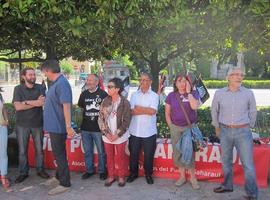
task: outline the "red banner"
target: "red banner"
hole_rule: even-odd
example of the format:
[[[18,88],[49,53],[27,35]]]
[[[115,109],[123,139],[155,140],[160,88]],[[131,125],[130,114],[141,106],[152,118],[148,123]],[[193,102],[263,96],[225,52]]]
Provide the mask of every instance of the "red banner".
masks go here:
[[[196,153],[195,157],[196,173],[198,180],[204,180],[218,182],[222,182],[223,178],[221,159],[220,145],[209,145],[201,151]],[[172,157],[172,147],[170,139],[157,139],[157,146],[154,161],[154,177],[171,178],[175,179],[179,177],[178,169],[174,167]],[[268,144],[264,144],[262,145],[254,146],[254,159],[257,178],[258,187],[267,187],[267,182],[270,159],[270,149]],[[85,167],[82,144],[80,136],[71,139],[67,139],[67,154],[69,165],[71,171],[85,171]],[[52,153],[51,145],[49,136],[45,134],[43,147],[44,151],[44,160],[45,168],[54,169],[56,165]],[[234,183],[239,184],[244,184],[244,176],[242,166],[238,155],[234,148],[233,156],[234,170],[233,169],[234,177]],[[34,147],[31,139],[29,147],[29,163],[31,167],[35,165]],[[143,176],[143,157],[141,154],[140,160],[139,175]],[[128,166],[129,153],[127,144],[126,149],[126,161]],[[95,147],[95,166],[97,166],[97,152]],[[128,169],[125,175],[129,174]]]

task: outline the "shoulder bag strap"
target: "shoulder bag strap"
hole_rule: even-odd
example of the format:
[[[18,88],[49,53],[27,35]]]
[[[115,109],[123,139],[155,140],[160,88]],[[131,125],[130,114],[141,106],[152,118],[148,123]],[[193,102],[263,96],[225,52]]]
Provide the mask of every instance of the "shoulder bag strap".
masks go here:
[[[184,107],[181,99],[180,98],[179,94],[176,92],[175,91],[175,95],[181,108],[183,112],[187,122],[188,122],[188,125],[191,129],[191,123],[189,118]]]

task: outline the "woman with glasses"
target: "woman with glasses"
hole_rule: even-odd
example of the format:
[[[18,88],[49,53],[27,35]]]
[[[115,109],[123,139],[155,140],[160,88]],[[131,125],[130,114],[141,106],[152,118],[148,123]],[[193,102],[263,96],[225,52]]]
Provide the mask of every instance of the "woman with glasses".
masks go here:
[[[8,117],[7,113],[1,93],[0,94],[0,165],[1,179],[2,185],[6,191],[8,190],[9,186],[9,181],[7,177],[7,173],[8,159],[7,152],[8,134],[7,129],[8,121]],[[0,88],[0,92],[2,92],[2,88]]]
[[[129,135],[128,129],[130,122],[131,118],[131,114],[130,105],[127,99],[120,94],[123,90],[123,84],[120,78],[112,78],[108,83],[108,95],[103,101],[100,108],[100,112],[98,121],[103,137],[104,144],[105,150],[107,157],[107,161],[108,177],[105,182],[105,186],[111,186],[117,176],[118,176],[118,186],[121,187],[125,186],[125,173],[127,170],[127,166],[125,162],[125,149]],[[118,167],[118,171],[115,167],[116,163]]]

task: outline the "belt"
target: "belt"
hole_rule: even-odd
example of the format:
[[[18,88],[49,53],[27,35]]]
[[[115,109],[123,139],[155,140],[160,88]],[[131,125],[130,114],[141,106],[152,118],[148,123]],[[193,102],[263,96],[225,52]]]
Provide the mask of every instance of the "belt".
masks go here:
[[[249,124],[233,125],[230,125],[220,124],[226,128],[244,128],[249,126]]]

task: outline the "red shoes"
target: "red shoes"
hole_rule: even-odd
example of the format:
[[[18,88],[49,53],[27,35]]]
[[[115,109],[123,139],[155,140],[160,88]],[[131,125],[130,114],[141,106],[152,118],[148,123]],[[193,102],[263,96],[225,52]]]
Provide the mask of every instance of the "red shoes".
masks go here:
[[[9,189],[10,184],[8,178],[5,176],[1,176],[1,180],[3,187],[6,191]]]

